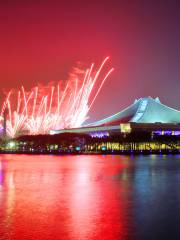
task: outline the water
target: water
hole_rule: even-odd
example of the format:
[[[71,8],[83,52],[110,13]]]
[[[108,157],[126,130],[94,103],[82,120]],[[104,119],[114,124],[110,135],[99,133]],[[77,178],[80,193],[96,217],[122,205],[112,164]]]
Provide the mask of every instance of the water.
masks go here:
[[[0,240],[5,240],[9,239],[14,240],[45,240],[49,239],[58,240],[117,240],[170,239],[168,240],[180,239],[180,231],[179,227],[180,217],[180,155],[158,156],[82,156],[49,156],[15,155],[0,155]]]

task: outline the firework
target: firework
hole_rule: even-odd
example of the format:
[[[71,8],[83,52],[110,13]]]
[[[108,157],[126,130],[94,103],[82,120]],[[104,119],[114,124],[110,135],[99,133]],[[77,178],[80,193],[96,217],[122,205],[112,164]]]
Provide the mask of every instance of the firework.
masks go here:
[[[5,110],[7,113],[7,118],[6,123],[8,136],[13,137],[22,134],[44,134],[48,133],[50,129],[59,129],[80,127],[88,118],[88,114],[96,99],[106,80],[113,70],[113,67],[104,74],[103,68],[110,57],[106,57],[103,61],[98,70],[94,70],[94,63],[85,71],[76,68],[68,81],[65,82],[61,81],[56,85],[46,86],[48,87],[40,86],[36,86],[29,92],[25,91],[23,86],[17,93],[12,91],[9,92],[2,106],[0,117],[1,121],[1,126],[3,126],[3,117]],[[16,102],[14,99],[14,95],[16,95]]]

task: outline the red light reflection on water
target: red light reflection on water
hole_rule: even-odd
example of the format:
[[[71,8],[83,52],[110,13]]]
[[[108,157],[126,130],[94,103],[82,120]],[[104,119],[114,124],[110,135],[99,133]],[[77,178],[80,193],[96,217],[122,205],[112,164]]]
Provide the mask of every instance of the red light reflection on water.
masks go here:
[[[104,158],[101,156],[70,156],[66,157],[48,156],[43,156],[9,155],[1,157],[0,180],[0,213],[0,234],[6,236],[14,240],[25,239],[43,239],[82,240],[86,239],[91,240],[100,239],[109,240],[126,239],[130,228],[129,213],[127,212],[129,195],[129,185],[126,176],[127,165],[125,160],[117,161],[115,156],[108,156]]]

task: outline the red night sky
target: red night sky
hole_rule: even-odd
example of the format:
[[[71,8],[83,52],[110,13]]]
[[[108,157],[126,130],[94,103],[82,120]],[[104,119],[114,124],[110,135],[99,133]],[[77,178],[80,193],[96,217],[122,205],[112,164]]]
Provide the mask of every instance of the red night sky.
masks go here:
[[[57,81],[61,79],[66,79],[73,66],[78,60],[84,63],[88,66],[93,62],[100,64],[103,59],[107,56],[111,56],[111,65],[116,69],[106,83],[97,100],[90,115],[93,119],[97,119],[107,116],[120,110],[130,104],[138,97],[150,96],[154,97],[159,96],[162,102],[172,107],[180,109],[180,99],[179,95],[180,83],[180,33],[179,29],[180,21],[180,3],[177,1],[131,1],[127,0],[87,1],[19,1],[10,1],[1,1],[0,12],[0,72],[1,96],[4,89],[14,88],[24,86],[29,88],[40,83],[46,84],[51,80]]]

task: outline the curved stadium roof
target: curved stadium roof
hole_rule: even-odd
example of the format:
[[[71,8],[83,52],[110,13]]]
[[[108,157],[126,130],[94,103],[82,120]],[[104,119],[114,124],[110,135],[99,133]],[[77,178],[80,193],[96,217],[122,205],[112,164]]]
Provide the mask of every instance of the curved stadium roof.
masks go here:
[[[93,123],[86,126],[104,126],[117,125],[121,123],[133,122],[136,123],[180,123],[180,111],[176,110],[165,105],[160,102],[159,98],[154,99],[150,97],[144,97],[146,98],[141,98],[137,100],[131,105],[125,109],[109,117]]]

